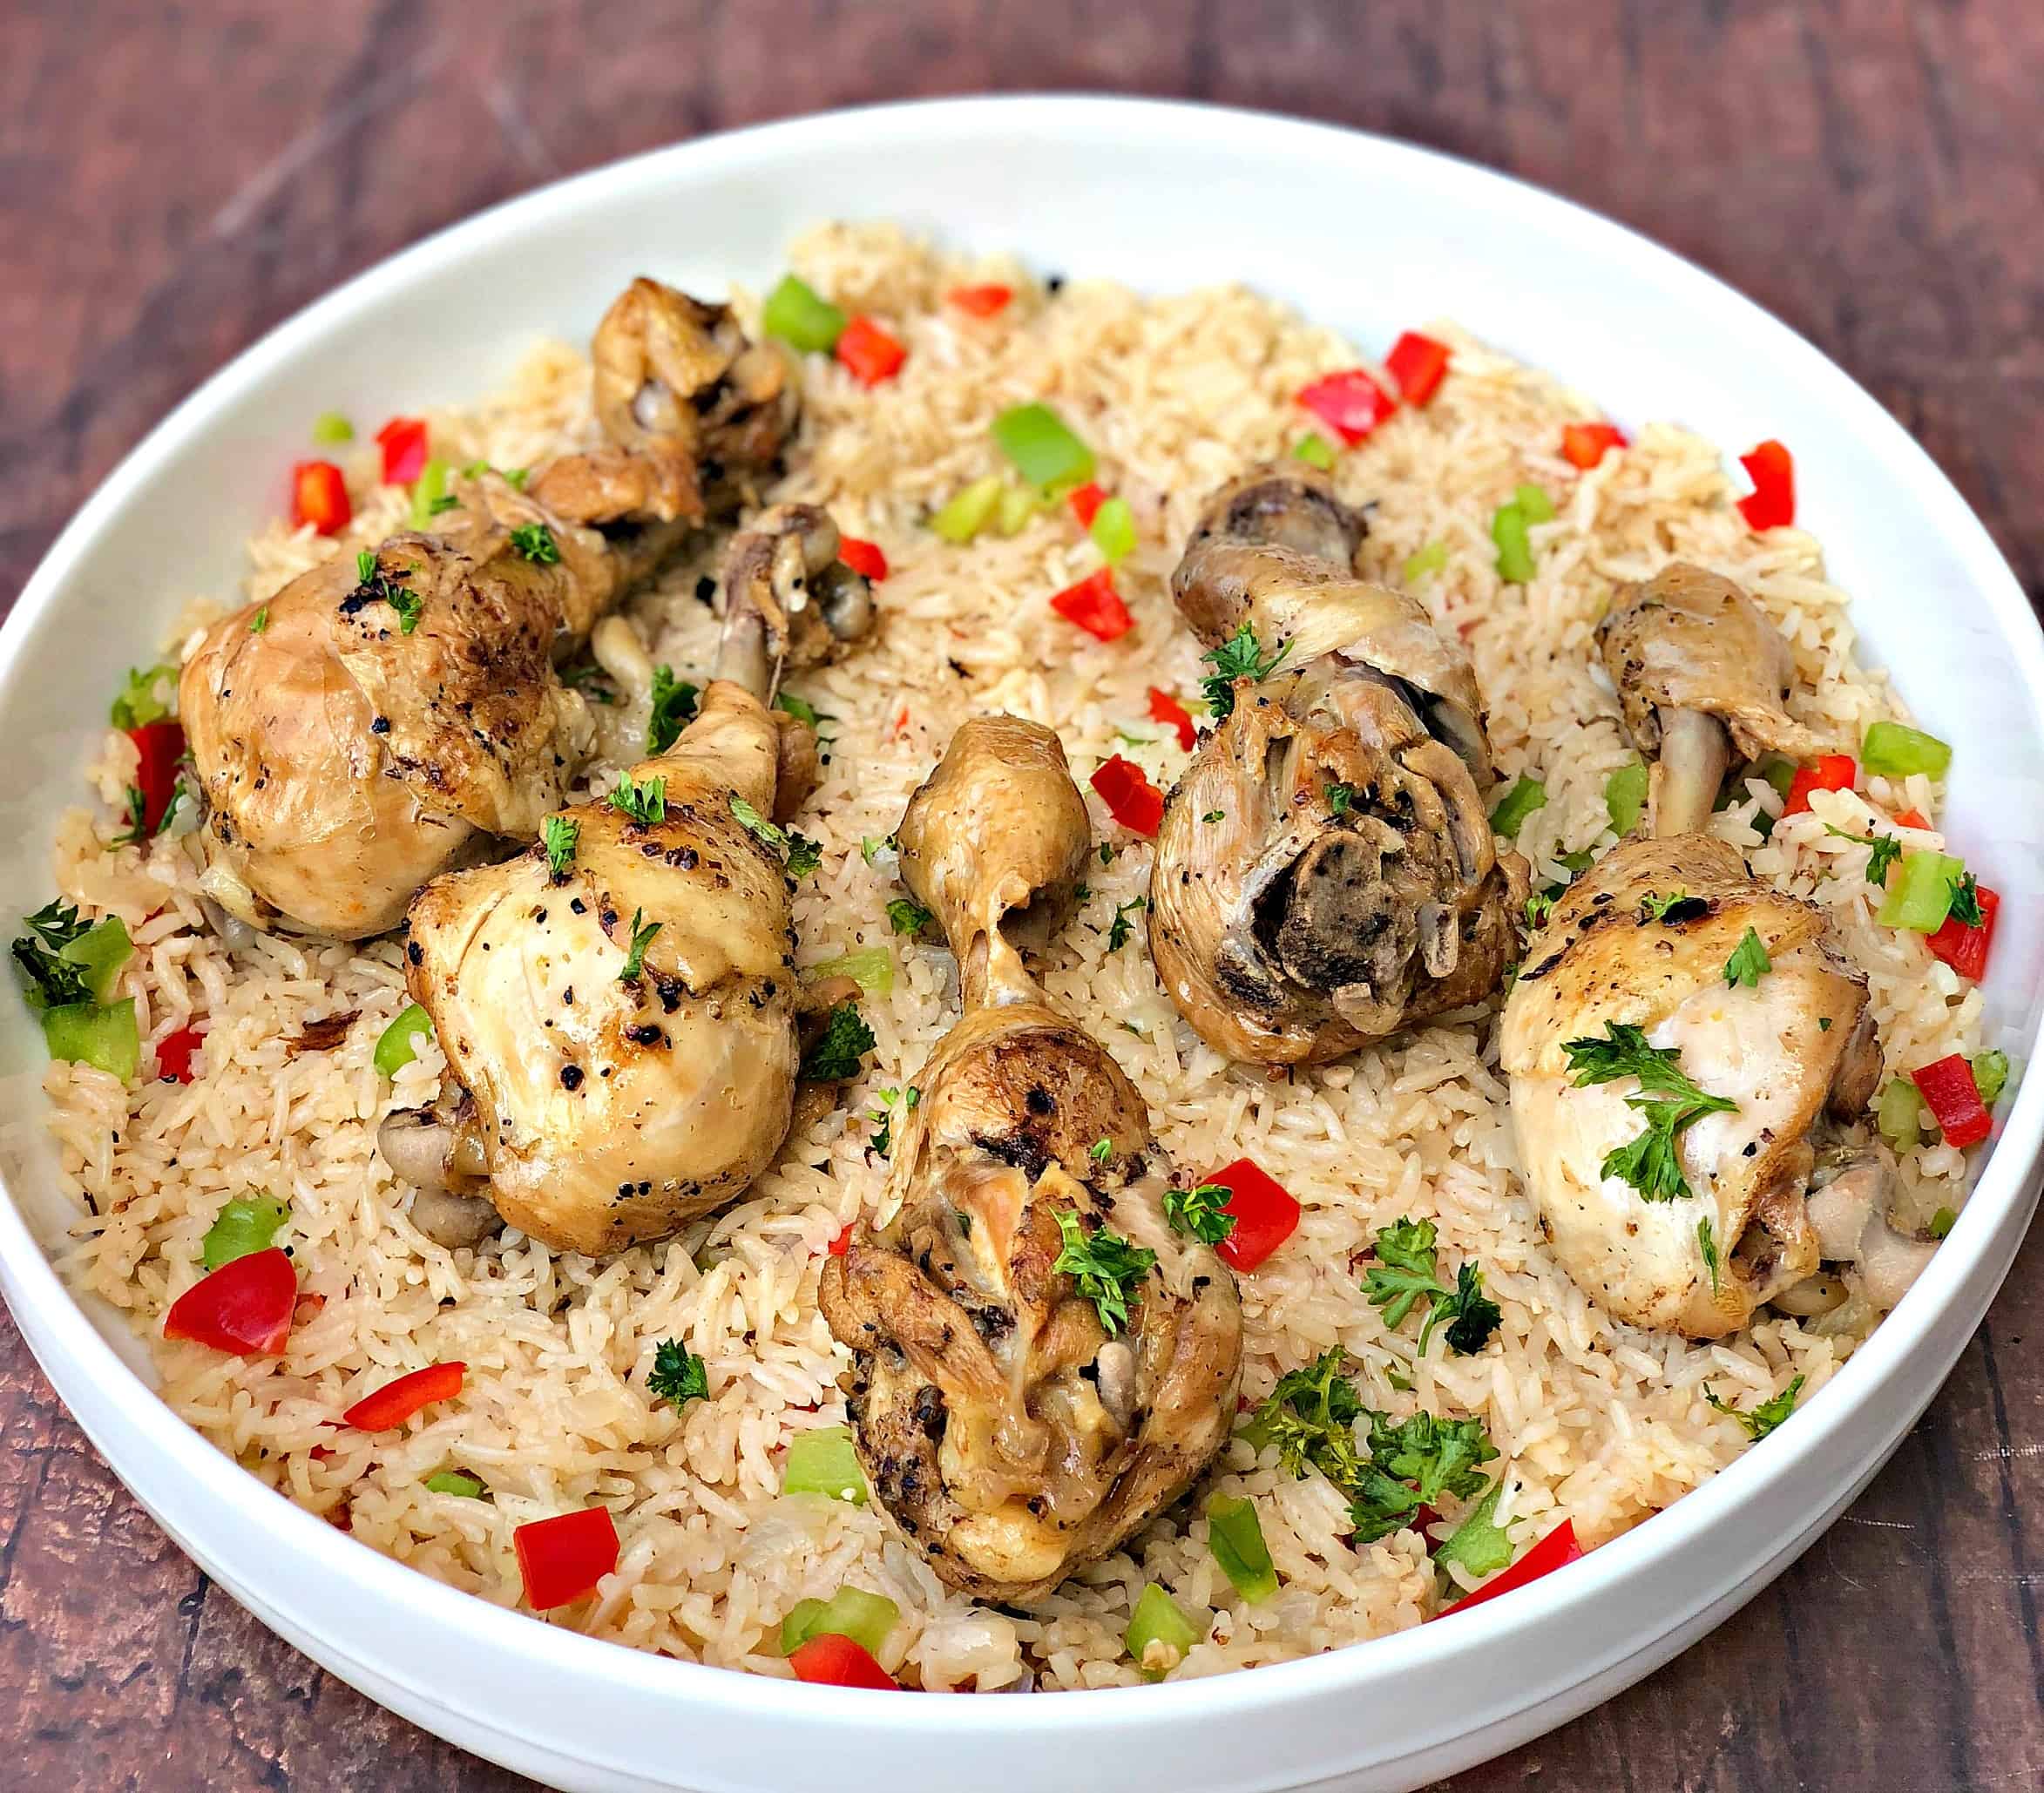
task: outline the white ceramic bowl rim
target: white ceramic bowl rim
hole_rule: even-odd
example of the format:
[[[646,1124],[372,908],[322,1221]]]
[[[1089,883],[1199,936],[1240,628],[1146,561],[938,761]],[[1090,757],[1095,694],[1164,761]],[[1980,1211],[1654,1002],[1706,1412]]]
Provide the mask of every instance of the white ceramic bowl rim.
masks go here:
[[[1919,1344],[2000,1213],[2020,1200],[2044,1136],[2044,1076],[2020,1088],[1976,1188],[1950,1238],[1907,1298],[1789,1426],[1662,1512],[1559,1573],[1486,1604],[1480,1613],[1243,1675],[999,1703],[1003,1733],[1054,1731],[1067,1749],[1097,1728],[1272,1716],[1273,1709],[1351,1683],[1394,1660],[1402,1672],[1446,1666],[1474,1623],[1505,1629],[1529,1650],[1568,1614],[1607,1598],[1623,1580],[1689,1547],[1723,1510],[1759,1497],[1852,1419],[1866,1395]],[[69,575],[131,497],[176,457],[203,419],[332,328],[434,261],[572,209],[592,186],[680,158],[704,168],[744,162],[760,145],[822,151],[848,127],[881,141],[992,114],[1019,136],[1112,114],[1154,152],[1220,132],[1285,150],[1303,165],[1351,151],[1364,133],[1262,113],[1187,104],[1096,96],[1025,95],[897,104],[768,124],[671,147],[587,172],[497,206],[381,262],[274,329],[191,395],[118,465],[58,538],[0,630],[0,672],[56,601]],[[369,1587],[415,1621],[443,1627],[450,1650],[470,1634],[524,1627],[523,1653],[566,1676],[591,1672],[655,1693],[716,1677],[715,1698],[737,1715],[769,1721],[799,1703],[806,1717],[829,1717],[834,1703],[885,1696],[786,1681],[667,1659],[586,1637],[461,1593],[357,1543],[234,1466],[135,1376],[71,1300],[11,1201],[0,1204],[0,1249],[72,1362],[122,1391],[152,1443],[230,1500],[275,1504],[262,1522],[300,1552]],[[1709,285],[1745,331],[1749,353],[1795,370],[1914,481],[2014,653],[2044,734],[2044,643],[2019,584],[1964,501],[1924,451],[1872,399],[1786,325],[1682,258],[1573,203],[1514,182],[1520,205],[1539,213],[1560,254],[1574,245],[1614,246],[1662,287]],[[1371,154],[1444,187],[1494,184],[1506,178],[1440,153],[1371,137]],[[890,1722],[968,1736],[988,1715],[980,1699],[906,1701]]]

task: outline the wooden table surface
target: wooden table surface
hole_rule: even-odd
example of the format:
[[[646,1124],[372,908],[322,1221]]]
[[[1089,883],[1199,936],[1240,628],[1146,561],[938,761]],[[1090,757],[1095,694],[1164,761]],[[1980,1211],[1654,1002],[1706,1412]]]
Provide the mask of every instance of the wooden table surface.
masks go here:
[[[367,264],[483,205],[613,157],[733,125],[883,98],[992,90],[1114,89],[1279,109],[1391,133],[1518,173],[1625,220],[1726,277],[1817,342],[1915,432],[1987,521],[2036,602],[2044,576],[2044,8],[2035,0],[1273,0],[1230,9],[1212,0],[897,0],[437,7],[422,0],[324,0],[317,6],[11,0],[0,71],[0,212],[11,271],[0,290],[0,593],[10,601],[63,522],[123,453],[179,399],[259,334]],[[1588,1717],[1452,1783],[1475,1790],[2015,1790],[2044,1787],[2044,1648],[2037,1622],[2044,1484],[2044,1246],[2034,1238],[1948,1386],[1852,1512],[1770,1591],[1688,1654]],[[182,1558],[112,1478],[0,1319],[0,1760],[5,1785],[40,1789],[484,1790],[521,1783],[382,1712],[268,1634]]]

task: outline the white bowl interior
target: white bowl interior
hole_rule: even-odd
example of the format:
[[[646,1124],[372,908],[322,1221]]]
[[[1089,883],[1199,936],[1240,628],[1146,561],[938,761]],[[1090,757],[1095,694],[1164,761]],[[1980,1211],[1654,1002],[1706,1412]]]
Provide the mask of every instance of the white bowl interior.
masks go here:
[[[620,284],[642,271],[707,294],[775,279],[792,232],[826,218],[889,216],[965,248],[1018,250],[1039,267],[1168,291],[1235,279],[1256,283],[1380,352],[1400,328],[1443,315],[1567,379],[1627,423],[1674,418],[1736,450],[1777,436],[1796,453],[1802,521],[1822,538],[1863,633],[1924,724],[1955,745],[1948,832],[2003,902],[1988,998],[1993,1037],[2029,1059],[2043,1009],[2044,651],[2019,588],[1947,482],[1875,403],[1786,328],[1678,260],[1556,200],[1438,157],[1352,134],[1245,115],[1125,101],[955,102],[798,121],[635,160],[531,196],[407,252],[284,327],[186,403],[110,480],[52,551],[0,636],[0,716],[18,752],[0,819],[22,849],[0,864],[0,912],[24,914],[49,898],[48,842],[124,668],[146,662],[185,596],[236,591],[243,539],[275,510],[313,416],[336,407],[361,423],[485,393],[540,335],[583,339]],[[119,1379],[12,1215],[0,1213],[0,1269],[30,1342],[110,1458],[186,1544],[281,1628],[396,1705],[492,1754],[582,1785],[791,1785],[796,1751],[829,1747],[843,1790],[914,1783],[924,1746],[960,1730],[996,1749],[1052,1725],[1093,1756],[1003,1756],[1013,1787],[1067,1785],[1078,1761],[1131,1784],[1283,1786],[1370,1763],[1365,1785],[1404,1785],[1533,1732],[1654,1665],[1723,1599],[1752,1592],[1880,1459],[1948,1368],[2020,1237],[2044,1097],[2020,1094],[1975,1203],[1924,1283],[1795,1429],[1569,1577],[1492,1606],[1487,1642],[1469,1621],[1226,1682],[1082,1699],[873,1702],[632,1657],[497,1613],[376,1560],[262,1490]],[[16,1210],[45,1242],[70,1221],[41,1136],[42,1040],[18,1004],[0,1004],[0,1158]],[[462,1632],[484,1675],[404,1636],[403,1611]],[[1553,1620],[1580,1641],[1573,1666],[1528,1643]],[[1452,1663],[1470,1679],[1446,1702],[1423,1690]],[[1670,1566],[1715,1537],[1717,1566]],[[1254,1749],[1222,1733],[1261,1711]],[[101,1330],[132,1364],[144,1357],[112,1323]]]

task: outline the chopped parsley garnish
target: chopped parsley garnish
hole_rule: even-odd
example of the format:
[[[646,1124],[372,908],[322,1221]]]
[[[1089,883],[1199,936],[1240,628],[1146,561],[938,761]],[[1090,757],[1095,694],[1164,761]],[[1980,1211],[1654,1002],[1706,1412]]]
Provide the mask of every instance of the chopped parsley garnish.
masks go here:
[[[1215,669],[1201,681],[1212,715],[1217,723],[1232,714],[1235,705],[1235,681],[1239,679],[1262,680],[1273,673],[1289,651],[1290,643],[1282,643],[1274,653],[1265,653],[1247,620],[1235,635],[1201,657]]]
[[[1116,856],[1116,849],[1112,842],[1104,841],[1100,845],[1099,851],[1100,862],[1103,867],[1110,865]]]
[[[1555,895],[1547,892],[1535,892],[1527,897],[1525,906],[1525,915],[1528,929],[1536,929],[1545,924],[1552,913],[1557,900]]]
[[[886,903],[886,911],[893,933],[912,938],[920,936],[934,918],[931,910],[910,898],[895,898]]]
[[[663,777],[651,778],[639,784],[627,773],[610,792],[607,800],[611,806],[643,828],[656,825],[665,821],[667,780]],[[734,806],[742,800],[733,798]]]
[[[631,926],[630,945],[625,964],[619,976],[619,982],[633,982],[640,976],[645,951],[665,924],[658,922],[643,924],[642,910],[635,909]]]
[[[1116,951],[1125,945],[1132,934],[1131,915],[1143,909],[1147,899],[1139,896],[1118,906],[1110,927],[1108,937],[1108,951]]]
[[[1431,1221],[1401,1220],[1377,1233],[1373,1249],[1379,1263],[1366,1273],[1363,1286],[1370,1302],[1382,1309],[1387,1326],[1400,1327],[1418,1302],[1429,1303],[1416,1350],[1423,1357],[1433,1329],[1444,1320],[1447,1322],[1446,1342],[1458,1354],[1472,1355],[1482,1350],[1503,1319],[1499,1307],[1483,1295],[1481,1272],[1470,1262],[1461,1265],[1452,1290],[1439,1282],[1436,1252],[1437,1229]]]
[[[1708,903],[1677,889],[1665,896],[1651,892],[1641,898],[1639,907],[1642,920],[1670,924],[1691,919],[1708,912]]]
[[[1235,1230],[1235,1218],[1224,1211],[1233,1192],[1225,1186],[1208,1183],[1188,1189],[1168,1188],[1163,1195],[1163,1208],[1168,1221],[1174,1228],[1208,1244],[1220,1244]]]
[[[428,516],[437,516],[459,506],[461,500],[452,493],[443,493],[430,498],[427,506]]]
[[[790,692],[783,691],[776,696],[775,707],[815,728],[822,721],[832,719],[818,712],[807,700]]]
[[[1331,815],[1337,817],[1351,813],[1354,805],[1355,791],[1352,785],[1343,782],[1336,782],[1325,786],[1324,795]]]
[[[1681,1167],[1677,1143],[1681,1133],[1706,1113],[1737,1111],[1736,1101],[1704,1093],[1681,1069],[1677,1051],[1653,1047],[1639,1026],[1607,1022],[1606,1039],[1582,1038],[1563,1043],[1577,1087],[1601,1085],[1629,1075],[1639,1079],[1640,1092],[1626,1098],[1627,1105],[1643,1113],[1648,1127],[1637,1139],[1608,1153],[1601,1167],[1601,1174],[1623,1180],[1648,1201],[1669,1201],[1693,1194]]]
[[[1984,925],[1984,917],[1979,902],[1977,879],[1972,872],[1966,872],[1950,883],[1951,894],[1950,917],[1963,926],[1976,928]]]
[[[112,726],[125,730],[142,727],[169,715],[170,704],[157,695],[159,687],[174,693],[179,680],[179,668],[166,662],[146,669],[131,669],[109,709]]]
[[[1865,873],[1865,882],[1873,885],[1885,886],[1889,869],[1898,860],[1904,849],[1897,836],[1884,835],[1856,835],[1826,822],[1827,834],[1870,848],[1870,855]]]
[[[1479,1465],[1499,1456],[1479,1419],[1442,1420],[1423,1411],[1401,1423],[1366,1409],[1343,1371],[1343,1354],[1337,1345],[1307,1368],[1286,1374],[1248,1422],[1243,1433],[1259,1450],[1275,1445],[1282,1465],[1297,1478],[1317,1469],[1349,1499],[1357,1543],[1372,1542],[1411,1523],[1422,1505],[1431,1505],[1445,1495],[1465,1499],[1485,1485]],[[1355,1421],[1366,1416],[1370,1423],[1367,1452],[1356,1442]]]
[[[656,665],[650,695],[650,709],[646,748],[649,754],[664,754],[678,738],[684,725],[696,714],[698,687],[691,682],[676,680],[669,665]]]
[[[77,907],[58,898],[23,920],[29,931],[13,941],[11,952],[44,1006],[56,1007],[91,998],[85,966],[60,956],[64,949],[81,938],[90,925],[81,920]]]
[[[149,831],[145,825],[146,811],[146,795],[139,787],[130,785],[125,787],[123,815],[127,826],[112,838],[112,844],[116,846],[139,843],[149,837]]]
[[[260,634],[266,632],[269,623],[269,610],[267,605],[259,609],[251,619],[248,626],[248,632],[254,634]]]
[[[1078,1213],[1069,1207],[1053,1210],[1064,1242],[1052,1269],[1074,1276],[1080,1295],[1093,1302],[1103,1330],[1111,1339],[1128,1325],[1130,1302],[1140,1300],[1139,1285],[1157,1261],[1155,1252],[1138,1246],[1103,1226],[1088,1235]]]
[[[1719,1290],[1721,1282],[1721,1259],[1710,1220],[1707,1215],[1699,1220],[1696,1231],[1699,1245],[1710,1277],[1711,1290],[1715,1296]]]
[[[522,525],[511,531],[510,544],[527,562],[545,565],[558,564],[561,558],[558,545],[550,527],[541,522]]]
[[[565,880],[569,867],[573,862],[579,842],[579,823],[569,816],[552,814],[542,823],[542,842],[552,880],[557,883]]]
[[[822,1082],[847,1080],[858,1075],[863,1055],[874,1048],[877,1041],[855,1004],[846,1002],[832,1008],[824,1031],[802,1055],[798,1074],[802,1081]]]
[[[660,1341],[656,1347],[653,1366],[647,1378],[647,1390],[656,1398],[679,1411],[690,1401],[707,1397],[708,1391],[707,1366],[703,1359],[691,1353],[680,1340],[670,1338]]]
[[[784,871],[791,881],[797,881],[814,873],[820,864],[822,849],[819,842],[794,830],[788,830],[787,835],[788,844]]]
[[[877,837],[869,836],[862,838],[861,851],[864,861],[870,867],[883,852],[898,851],[898,843],[893,836]]]
[[[1201,820],[1208,824],[1216,823],[1225,819],[1226,814],[1225,809],[1215,809],[1205,813]]]
[[[1113,1154],[1113,1146],[1110,1138],[1103,1136],[1088,1147],[1088,1156],[1095,1164],[1105,1164]]]
[[[558,675],[564,683],[581,692],[591,700],[608,707],[616,705],[617,697],[606,682],[606,675],[600,665],[587,664],[563,669]]]
[[[1702,1389],[1707,1402],[1715,1410],[1736,1420],[1755,1442],[1767,1437],[1793,1413],[1800,1390],[1807,1378],[1799,1373],[1779,1394],[1748,1411],[1741,1411],[1719,1399],[1708,1384]]]
[[[869,1148],[883,1157],[890,1157],[891,1151],[891,1107],[904,1096],[903,1090],[889,1087],[877,1092],[883,1104],[870,1112],[868,1119],[876,1129],[868,1140]],[[905,1090],[905,1113],[914,1111],[919,1104],[921,1091],[911,1086]]]
[[[1761,977],[1771,970],[1771,961],[1756,930],[1750,926],[1725,964],[1723,973],[1728,987],[1743,985],[1749,988],[1756,987]]]
[[[409,636],[416,628],[423,612],[423,599],[402,583],[412,569],[402,568],[391,572],[381,570],[376,552],[367,549],[358,551],[355,562],[359,582],[342,605],[342,612],[349,614],[371,603],[384,602],[397,614],[401,633]]]

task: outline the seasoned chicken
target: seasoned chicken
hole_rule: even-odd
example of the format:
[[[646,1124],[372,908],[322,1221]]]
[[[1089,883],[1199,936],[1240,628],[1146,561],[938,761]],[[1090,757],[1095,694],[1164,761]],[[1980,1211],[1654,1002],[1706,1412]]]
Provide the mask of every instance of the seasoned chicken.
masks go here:
[[[1823,751],[1821,740],[1790,716],[1783,704],[1793,681],[1793,658],[1787,641],[1744,592],[1729,579],[1688,563],[1676,561],[1644,583],[1624,586],[1597,630],[1604,663],[1619,694],[1626,728],[1650,765],[1649,808],[1651,832],[1665,837],[1705,829],[1735,749],[1747,760],[1774,751],[1799,761]]]
[[[582,699],[560,683],[552,666],[708,514],[701,484],[724,491],[753,460],[703,461],[707,449],[771,456],[787,421],[784,404],[741,396],[734,383],[751,351],[740,351],[718,372],[708,356],[682,427],[659,436],[637,428],[606,449],[562,457],[537,470],[522,493],[493,472],[455,483],[453,508],[359,556],[342,554],[212,626],[181,672],[180,707],[206,809],[206,892],[240,920],[352,938],[387,930],[428,877],[528,841],[587,759],[593,734]],[[627,294],[641,310],[703,307],[642,281]]]
[[[1150,942],[1161,984],[1201,1038],[1231,1057],[1272,1064],[1322,1061],[1492,993],[1511,957],[1527,876],[1518,855],[1497,851],[1481,793],[1492,775],[1472,667],[1459,644],[1441,636],[1413,598],[1354,577],[1350,566],[1364,527],[1320,473],[1302,463],[1254,471],[1215,495],[1173,578],[1180,611],[1222,661],[1259,660],[1267,675],[1235,682],[1233,709],[1205,739],[1168,801],[1152,870]]]
[[[864,1221],[824,1270],[820,1304],[835,1336],[854,1353],[847,1394],[860,1458],[877,1499],[944,1581],[984,1600],[1028,1601],[1111,1550],[1181,1494],[1215,1456],[1233,1424],[1240,1376],[1241,1320],[1233,1278],[1209,1247],[1173,1231],[1160,1207],[1167,1176],[1142,1099],[1104,1048],[1043,1000],[1016,949],[1015,936],[1063,914],[1088,857],[1088,816],[1054,734],[1035,724],[995,715],[967,722],[909,806],[898,831],[904,880],[944,924],[960,965],[964,1014],[918,1075],[920,1098],[899,1131],[878,1226]],[[1097,1301],[1072,1272],[1073,1250],[1126,1271]]]
[[[1902,1257],[1885,1220],[1893,1169],[1878,1148],[1848,1145],[1845,1130],[1861,1120],[1881,1073],[1863,975],[1839,951],[1823,910],[1750,877],[1735,848],[1704,835],[1622,842],[1570,886],[1533,939],[1506,1009],[1500,1038],[1523,1172],[1558,1259],[1583,1289],[1619,1320],[1707,1339],[1737,1330],[1770,1301],[1807,1313],[1827,1302],[1805,1283],[1824,1259],[1847,1262],[1875,1301],[1896,1299]]]
[[[815,763],[783,744],[807,727],[768,709],[774,682],[767,619],[735,605],[726,619],[718,671],[695,717],[666,754],[635,765],[613,795],[548,817],[541,842],[514,860],[437,876],[410,905],[407,980],[449,1059],[448,1086],[436,1111],[393,1114],[380,1139],[392,1168],[429,1193],[414,1218],[442,1242],[462,1242],[491,1224],[484,1201],[504,1220],[557,1248],[602,1253],[666,1235],[734,1199],[769,1165],[789,1127],[800,1055],[784,839],[767,818],[793,808]],[[733,539],[734,561],[758,548],[749,531]],[[800,517],[781,527],[814,529]]]

